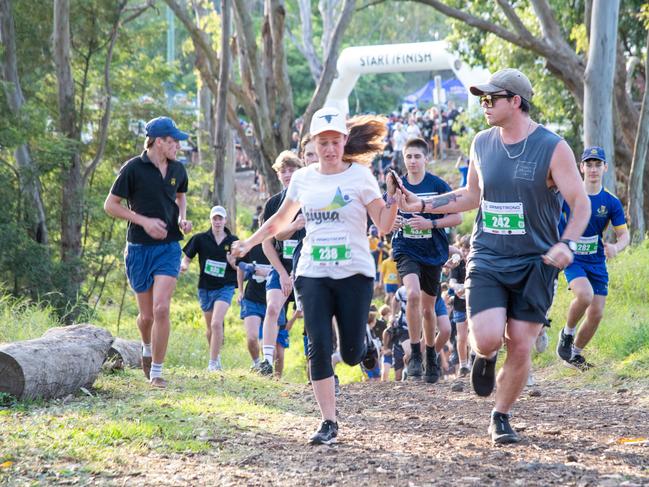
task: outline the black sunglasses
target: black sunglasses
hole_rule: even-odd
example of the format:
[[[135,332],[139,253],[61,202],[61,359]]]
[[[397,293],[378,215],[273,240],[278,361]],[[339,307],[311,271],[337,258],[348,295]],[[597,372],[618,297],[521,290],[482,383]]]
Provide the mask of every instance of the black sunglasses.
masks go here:
[[[505,98],[510,99],[517,95],[509,92],[506,94],[488,94],[480,96],[479,99],[480,105],[486,103],[486,107],[489,108],[493,107],[494,102],[498,99]]]

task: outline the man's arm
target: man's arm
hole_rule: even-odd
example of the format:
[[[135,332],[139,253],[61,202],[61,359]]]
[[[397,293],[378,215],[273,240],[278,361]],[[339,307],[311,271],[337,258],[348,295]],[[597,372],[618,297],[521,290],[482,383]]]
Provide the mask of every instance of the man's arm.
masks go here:
[[[186,193],[176,193],[176,203],[179,209],[179,226],[181,230],[186,234],[192,231],[192,222],[186,219]]]
[[[189,257],[185,254],[183,254],[183,258],[182,259],[180,268],[180,272],[183,273],[187,271],[191,262],[191,258]]]
[[[556,187],[562,195],[570,208],[570,216],[561,238],[575,241],[580,238],[588,224],[591,214],[591,204],[578,171],[573,152],[566,142],[562,140],[557,145],[552,156],[547,183],[548,187]],[[547,251],[542,260],[547,264],[562,269],[569,265],[573,260],[574,256],[568,246],[562,242],[558,242]]]
[[[570,216],[561,238],[571,240],[578,240],[585,230],[591,215],[591,208],[590,201],[584,187],[582,179],[579,174],[573,152],[565,141],[560,141],[555,149],[551,160],[548,187],[556,186],[570,208]]]
[[[111,193],[107,197],[104,204],[104,209],[106,213],[113,217],[125,220],[142,227],[148,235],[157,240],[162,240],[166,238],[167,234],[167,227],[165,222],[157,218],[151,218],[140,215],[126,207],[122,205],[122,198]]]

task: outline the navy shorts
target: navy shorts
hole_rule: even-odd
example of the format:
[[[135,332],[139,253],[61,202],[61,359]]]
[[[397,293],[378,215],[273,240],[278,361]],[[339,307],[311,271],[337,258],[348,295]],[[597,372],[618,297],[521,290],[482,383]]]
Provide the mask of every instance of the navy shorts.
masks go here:
[[[266,305],[262,303],[255,302],[244,298],[241,302],[240,318],[244,319],[250,316],[257,316],[263,320],[265,318],[266,310]],[[286,323],[286,315],[285,310],[283,307],[278,318],[278,325],[283,327]]]
[[[399,285],[397,284],[386,284],[384,285],[385,289],[385,292],[387,293],[391,293],[395,294],[398,289]]]
[[[151,245],[128,243],[124,251],[126,272],[127,278],[132,289],[137,293],[143,293],[150,289],[154,281],[154,276],[159,275],[163,275],[177,278],[179,274],[182,253],[180,245],[178,241],[156,245]]]
[[[283,326],[279,329],[277,337],[276,343],[285,348],[289,348],[290,343],[289,342],[289,333]],[[258,336],[260,340],[263,338],[263,323],[261,323],[259,327],[259,332]]]
[[[462,323],[466,321],[467,320],[467,316],[466,312],[465,312],[454,310],[453,313],[453,318],[455,323]]]
[[[381,376],[381,372],[380,365],[376,364],[378,365],[373,369],[370,370],[366,369],[361,363],[361,367],[363,371],[367,376],[370,379],[380,378]]]
[[[393,359],[392,355],[383,354],[383,363],[386,364],[392,365],[393,363]]]
[[[448,315],[448,311],[445,303],[441,295],[438,295],[436,299],[435,306],[435,315],[437,316],[441,316]]]
[[[589,264],[573,261],[573,263],[564,269],[564,274],[569,284],[573,279],[581,277],[586,277],[590,283],[593,289],[595,295],[607,296],[608,292],[608,287],[609,277],[605,263],[599,264]]]
[[[198,297],[201,308],[203,312],[208,312],[212,310],[216,301],[222,301],[230,304],[234,295],[235,287],[236,286],[230,285],[218,289],[212,290],[198,288]]]

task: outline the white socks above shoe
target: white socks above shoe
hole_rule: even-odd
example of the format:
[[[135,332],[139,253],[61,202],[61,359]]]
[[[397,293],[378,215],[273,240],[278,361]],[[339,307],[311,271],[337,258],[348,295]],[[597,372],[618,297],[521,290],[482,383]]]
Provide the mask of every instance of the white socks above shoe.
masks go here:
[[[153,363],[151,364],[150,379],[159,378],[163,377],[162,376],[163,364],[161,363],[159,364]]]
[[[272,365],[274,361],[274,358],[275,346],[263,345],[263,353],[264,359],[268,361],[268,363]]]
[[[563,329],[563,334],[565,335],[569,335],[574,336],[576,332],[576,327],[572,328],[570,328],[566,325]]]
[[[583,348],[579,348],[573,345],[571,351],[571,359],[572,359],[577,355],[581,355]]]
[[[150,343],[148,344],[142,342],[142,356],[145,357],[151,357],[152,355],[152,347]]]

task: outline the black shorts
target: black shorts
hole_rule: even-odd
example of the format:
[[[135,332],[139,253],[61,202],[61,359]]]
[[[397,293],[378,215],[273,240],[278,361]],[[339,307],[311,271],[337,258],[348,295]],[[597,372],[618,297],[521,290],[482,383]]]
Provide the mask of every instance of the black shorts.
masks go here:
[[[415,274],[419,276],[421,290],[432,297],[438,295],[441,272],[441,266],[434,266],[423,264],[404,254],[400,254],[396,258],[397,270],[402,280],[407,274]]]
[[[514,271],[496,271],[479,264],[469,270],[465,284],[467,308],[469,317],[474,316],[484,310],[501,307],[506,309],[507,317],[529,322],[547,324],[547,312],[552,303],[554,291],[554,282],[559,270],[543,263],[539,257],[538,261],[528,264],[524,268]]]

